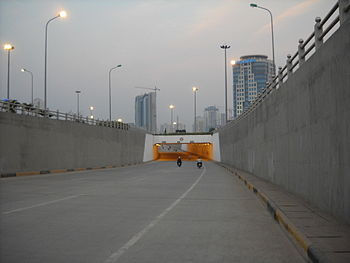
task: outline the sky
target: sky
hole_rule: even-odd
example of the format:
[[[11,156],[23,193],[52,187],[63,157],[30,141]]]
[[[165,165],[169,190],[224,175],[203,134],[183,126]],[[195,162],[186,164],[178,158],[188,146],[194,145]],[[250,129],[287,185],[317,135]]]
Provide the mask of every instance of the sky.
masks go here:
[[[175,116],[179,116],[179,122],[186,124],[187,130],[191,130],[193,123],[193,86],[198,87],[197,100],[197,115],[202,115],[205,107],[215,105],[223,113],[225,96],[224,69],[224,52],[219,46],[225,44],[232,46],[227,51],[228,63],[231,59],[238,60],[242,55],[263,54],[272,58],[271,45],[270,16],[266,11],[248,6],[252,2],[271,10],[274,20],[276,66],[284,66],[287,54],[294,54],[297,50],[297,45],[300,38],[306,39],[312,33],[315,16],[324,17],[335,3],[336,0],[137,0],[0,0],[0,44],[10,43],[16,47],[11,53],[10,98],[23,102],[30,102],[31,98],[29,74],[21,72],[22,67],[34,72],[34,98],[44,98],[44,42],[45,24],[61,10],[67,10],[67,19],[59,18],[49,23],[48,32],[48,61],[47,104],[50,109],[65,112],[77,112],[76,90],[81,90],[80,99],[80,112],[85,116],[89,115],[89,107],[93,105],[95,118],[104,119],[109,118],[108,89],[108,73],[110,69],[119,64],[123,65],[111,73],[112,99],[112,119],[122,118],[124,122],[134,123],[134,98],[149,90],[138,89],[134,87],[160,88],[157,97],[158,129],[162,123],[170,123],[170,104],[175,105]],[[7,93],[7,52],[1,48],[0,57],[0,98],[5,98]],[[228,106],[232,105],[232,79],[230,67],[228,64]]]

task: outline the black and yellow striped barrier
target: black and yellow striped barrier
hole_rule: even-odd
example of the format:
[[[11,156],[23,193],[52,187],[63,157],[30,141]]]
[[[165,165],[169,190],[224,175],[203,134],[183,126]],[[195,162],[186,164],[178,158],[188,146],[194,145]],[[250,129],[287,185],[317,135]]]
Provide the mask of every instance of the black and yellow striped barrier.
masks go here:
[[[81,168],[59,169],[47,170],[36,171],[26,172],[6,173],[2,173],[1,172],[0,177],[3,178],[22,176],[34,175],[45,174],[64,173],[78,171],[94,170],[105,169],[115,168],[119,167],[115,165],[110,165],[108,166],[95,167]],[[133,164],[125,164],[118,166],[121,167],[135,165],[140,164],[142,163],[135,163]]]

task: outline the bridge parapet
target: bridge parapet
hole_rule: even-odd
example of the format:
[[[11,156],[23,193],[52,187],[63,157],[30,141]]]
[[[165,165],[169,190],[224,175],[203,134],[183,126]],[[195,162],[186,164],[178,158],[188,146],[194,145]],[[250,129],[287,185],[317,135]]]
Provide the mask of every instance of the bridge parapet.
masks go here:
[[[87,117],[84,117],[80,115],[75,114],[63,113],[57,110],[57,111],[46,110],[39,108],[35,107],[31,104],[24,103],[20,103],[14,100],[7,100],[3,101],[0,101],[0,112],[9,112],[17,114],[51,119],[69,121],[77,122],[85,124],[106,127],[115,128],[125,130],[129,130],[130,126],[122,122],[116,121],[101,120]]]

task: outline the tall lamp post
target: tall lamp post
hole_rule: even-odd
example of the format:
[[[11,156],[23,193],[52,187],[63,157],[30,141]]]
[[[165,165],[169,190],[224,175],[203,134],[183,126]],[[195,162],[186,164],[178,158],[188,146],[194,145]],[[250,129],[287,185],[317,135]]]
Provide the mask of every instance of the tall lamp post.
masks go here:
[[[115,69],[120,67],[123,65],[118,65],[114,67],[109,70],[109,121],[111,121],[111,72]]]
[[[171,111],[171,123],[170,121],[171,125],[170,128],[171,126],[171,132],[173,132],[173,113],[175,106],[171,104],[170,106],[169,104],[169,107]]]
[[[8,53],[8,62],[7,83],[7,99],[9,99],[10,95],[10,54],[11,50],[15,49],[13,48],[15,47],[8,43],[4,45],[4,51],[5,49]]]
[[[223,49],[224,49],[225,63],[225,122],[226,124],[228,120],[227,111],[227,54],[226,50],[230,48],[231,47],[227,45],[223,45],[219,47]]]
[[[196,87],[192,87],[192,89],[194,93],[194,132],[198,131],[197,130],[196,123],[196,94],[198,90],[198,88]]]
[[[79,96],[81,92],[82,91],[77,90],[77,91],[74,92],[77,94],[77,112],[78,120],[80,115],[79,112]]]
[[[47,107],[47,51],[48,33],[48,27],[49,23],[57,18],[65,18],[67,15],[66,11],[62,10],[64,11],[60,11],[59,14],[47,21],[45,28],[45,53],[44,72],[44,108],[46,111]]]
[[[22,67],[21,72],[26,72],[30,74],[31,78],[31,104],[34,105],[33,92],[33,73],[30,71],[24,68],[23,69]]]
[[[273,58],[274,72],[274,76],[276,72],[275,59],[274,42],[274,38],[273,21],[273,17],[271,11],[268,9],[258,5],[254,3],[251,3],[250,6],[254,8],[258,8],[262,9],[266,11],[270,14],[271,24],[272,43],[272,54]]]

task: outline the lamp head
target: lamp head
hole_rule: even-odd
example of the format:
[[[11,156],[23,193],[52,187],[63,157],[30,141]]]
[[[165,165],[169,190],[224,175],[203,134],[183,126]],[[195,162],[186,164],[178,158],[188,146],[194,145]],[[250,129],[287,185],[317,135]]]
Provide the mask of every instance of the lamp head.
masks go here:
[[[25,72],[26,71],[23,67],[21,70],[21,72]]]
[[[123,67],[122,66],[120,63],[119,65],[115,66],[119,68],[119,67]]]
[[[94,107],[92,106],[90,106],[90,110],[94,110]]]
[[[198,88],[196,87],[192,87],[193,92],[199,91],[198,90]]]
[[[220,48],[225,49],[227,49],[231,47],[227,45],[223,45],[221,46],[220,47]]]
[[[169,108],[172,109],[176,107],[174,105],[170,105]]]
[[[67,12],[64,10],[63,10],[59,12],[59,17],[63,18],[67,17]]]
[[[120,117],[119,119],[118,117],[117,122],[123,122],[123,121]]]
[[[12,44],[7,43],[4,45],[4,49],[7,50],[13,50],[14,48],[14,46],[10,45]]]
[[[236,63],[236,61],[235,60],[231,60],[230,64],[231,62],[231,65],[235,65]]]
[[[250,6],[253,7],[258,7],[257,4],[253,3],[251,3]]]

